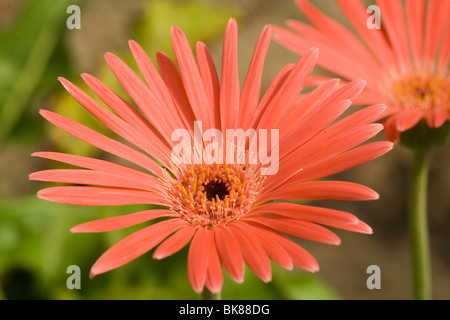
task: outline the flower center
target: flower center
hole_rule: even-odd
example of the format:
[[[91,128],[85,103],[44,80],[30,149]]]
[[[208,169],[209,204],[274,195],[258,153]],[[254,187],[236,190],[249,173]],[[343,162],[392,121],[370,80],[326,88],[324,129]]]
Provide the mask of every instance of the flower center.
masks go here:
[[[449,79],[438,76],[411,75],[411,76],[404,77],[396,81],[392,84],[392,91],[391,104],[399,108],[412,108],[424,111],[433,110],[441,108],[448,109],[450,106],[450,81]]]
[[[183,167],[179,167],[179,175],[175,178],[168,179],[169,181],[166,185],[166,193],[172,204],[172,209],[180,214],[183,219],[193,224],[209,228],[216,225],[224,225],[239,218],[248,213],[261,190],[264,177],[260,174],[260,170],[257,165],[198,164],[196,165],[183,165]]]
[[[220,200],[224,200],[227,195],[229,195],[229,191],[225,182],[221,180],[215,180],[207,183],[203,182],[202,185],[204,192],[206,195],[207,200],[212,201],[212,200],[217,198]]]

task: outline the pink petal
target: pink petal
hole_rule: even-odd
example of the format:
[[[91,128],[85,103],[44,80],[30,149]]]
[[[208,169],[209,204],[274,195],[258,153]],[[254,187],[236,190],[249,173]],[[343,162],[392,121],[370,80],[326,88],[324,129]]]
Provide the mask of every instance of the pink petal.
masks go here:
[[[239,113],[239,97],[240,93],[239,78],[237,59],[237,25],[235,19],[230,19],[226,29],[223,45],[223,49],[222,66],[220,88],[220,104],[222,128],[235,128],[237,117]]]
[[[358,221],[356,224],[349,225],[345,224],[340,224],[330,225],[330,227],[338,228],[344,230],[361,233],[366,234],[372,234],[373,232],[372,228],[365,223],[359,220]]]
[[[401,1],[399,0],[379,0],[378,4],[380,8],[380,12],[383,12],[383,16],[384,22],[382,28],[385,29],[394,53],[397,59],[397,62],[401,68],[400,70],[409,67],[410,59],[409,53],[408,38],[406,31],[405,19]]]
[[[165,240],[157,247],[153,254],[153,258],[159,260],[167,257],[177,252],[183,248],[192,238],[197,229],[198,228],[193,226],[189,224],[187,226],[181,229]]]
[[[151,123],[162,135],[169,142],[173,131],[173,130],[184,127],[182,120],[178,114],[173,109],[170,105],[166,105],[164,100],[156,94],[156,90],[150,89],[134,71],[118,57],[110,53],[105,54],[105,58],[110,68],[123,87],[139,108]]]
[[[293,219],[285,218],[285,217],[267,214],[255,214],[244,218],[243,221],[252,221],[266,226],[272,229],[294,236],[299,238],[317,242],[336,245],[340,244],[340,240],[334,233],[327,229],[314,223]]]
[[[336,156],[327,158],[323,160],[304,167],[302,171],[289,181],[289,183],[299,183],[319,179],[339,173],[366,163],[381,156],[390,151],[393,147],[393,143],[382,141],[364,145],[350,150]]]
[[[409,1],[405,2],[406,10],[407,24],[408,22],[409,37],[411,45],[412,53],[416,68],[420,69],[420,64],[423,58],[423,44],[424,22],[425,0],[418,0],[414,1]]]
[[[340,7],[345,14],[347,18],[360,36],[378,59],[380,64],[386,67],[393,66],[394,64],[394,56],[391,48],[385,36],[383,29],[371,29],[367,28],[367,7],[365,6],[359,1],[337,0]]]
[[[223,276],[222,265],[219,257],[218,250],[214,241],[214,240],[210,239],[211,243],[209,249],[208,256],[208,267],[206,279],[205,283],[207,288],[214,294],[220,293],[222,288],[223,282]],[[213,233],[213,231],[209,233]]]
[[[227,227],[218,227],[215,231],[215,239],[218,252],[221,260],[225,268],[233,280],[239,283],[243,282],[244,278],[244,264],[242,254],[239,243],[235,236],[229,231]]]
[[[249,267],[259,278],[265,282],[269,282],[271,279],[271,266],[266,252],[262,246],[257,240],[252,232],[247,228],[246,229],[247,224],[242,222],[236,222],[231,224],[226,227],[231,233],[239,242],[242,253],[244,260]]]
[[[198,41],[196,51],[199,68],[204,85],[206,93],[210,101],[210,105],[215,107],[213,109],[212,128],[221,130],[220,107],[220,85],[217,73],[212,56],[204,43]]]
[[[301,11],[319,30],[323,35],[326,41],[335,47],[339,46],[340,51],[345,55],[351,57],[351,56],[358,57],[358,65],[367,79],[379,75],[381,71],[377,62],[367,49],[354,34],[337,22],[319,11],[307,1],[301,0],[297,0],[296,3],[299,7]],[[357,78],[363,76],[356,74],[350,78]],[[340,45],[345,42],[345,47]],[[322,46],[314,45],[320,48]]]
[[[283,138],[280,153],[280,158],[282,158],[293,150],[293,148],[297,148],[302,145],[316,135],[340,116],[351,104],[351,99],[359,95],[359,94],[363,89],[366,82],[362,80],[357,80],[345,85],[333,92],[327,97],[323,96],[324,100],[318,105],[308,99],[304,102],[311,103],[313,107],[310,112],[305,112],[296,122],[295,129],[290,131],[291,132],[282,135]],[[336,83],[336,81],[323,84],[326,88]],[[320,87],[316,90],[321,91]],[[314,91],[311,95],[315,96]]]
[[[438,128],[442,126],[447,120],[449,113],[447,110],[443,109],[436,109],[438,110],[433,110],[427,113],[426,116],[427,122],[430,127],[434,128]]]
[[[151,183],[155,186],[160,184],[160,180],[144,172],[135,169],[111,162],[103,160],[68,154],[53,152],[36,152],[31,155],[34,156],[54,160],[80,167],[93,170],[97,172],[109,173],[137,181]]]
[[[430,63],[431,67],[433,62],[436,58],[437,51],[440,45],[441,41],[444,43],[448,43],[449,25],[448,12],[450,12],[450,3],[447,1],[439,0],[437,1],[428,1],[426,21],[425,31],[424,46],[424,55],[425,61]]]
[[[295,66],[294,64],[288,64],[278,73],[266,91],[259,104],[251,126],[252,128],[257,127],[259,122],[266,111],[269,105],[279,91],[282,86]]]
[[[196,119],[198,120],[202,119],[204,128],[211,128],[211,119],[213,119],[212,106],[210,106],[200,73],[195,61],[192,51],[186,38],[182,31],[176,27],[172,27],[172,37],[173,47],[180,71],[181,76],[185,91]]]
[[[344,118],[343,126],[340,121],[322,131],[299,148],[280,160],[279,170],[276,176],[268,176],[265,183],[265,188],[266,192],[273,190],[282,185],[289,179],[297,174],[301,174],[303,168],[329,157],[337,155],[362,143],[375,135],[383,129],[382,124],[369,124],[344,130],[339,130],[344,126],[350,125],[351,123],[347,123]]]
[[[144,180],[137,180],[133,178],[120,175],[113,172],[103,172],[90,170],[72,169],[54,169],[50,170],[44,170],[30,174],[29,179],[33,180],[55,182],[92,185],[115,187],[134,189],[140,189],[150,191],[156,191],[157,189],[154,181],[157,180],[152,176],[148,175],[149,177]]]
[[[408,130],[415,126],[424,116],[424,114],[422,111],[413,109],[405,109],[397,113],[396,120],[396,129],[401,132]]]
[[[386,121],[384,121],[385,134],[386,138],[394,143],[398,142],[400,139],[400,133],[397,129],[396,122],[396,115],[394,115],[389,117]]]
[[[162,52],[157,52],[156,56],[161,75],[165,83],[171,94],[173,100],[182,117],[185,121],[185,125],[191,132],[193,135],[195,117],[184,88],[182,80],[177,68],[174,64],[166,54]]]
[[[161,198],[158,194],[146,191],[139,190],[118,188],[98,187],[76,186],[67,186],[63,187],[54,187],[40,190],[37,195],[40,198],[55,202],[74,205],[95,206],[111,206],[137,204],[149,204],[170,205],[168,201]]]
[[[41,110],[40,112],[42,116],[55,125],[63,130],[76,137],[98,148],[117,156],[136,164],[152,172],[157,172],[161,169],[154,161],[140,152],[128,146],[113,139],[107,137],[93,130],[70,119],[49,111]]]
[[[250,223],[245,227],[252,230],[252,233],[261,244],[270,259],[279,265],[288,270],[292,270],[293,266],[292,260],[290,256],[284,248],[276,241],[276,237],[274,237],[274,232],[269,231],[260,227],[253,227]]]
[[[59,79],[68,92],[87,110],[106,126],[113,131],[139,148],[156,157],[158,154],[158,159],[167,160],[166,155],[162,154],[156,146],[150,142],[150,140],[132,126],[104,108],[79,88],[64,78],[59,78]],[[166,165],[167,161],[165,161]]]
[[[308,252],[293,241],[289,239],[285,236],[267,227],[261,225],[261,224],[250,221],[245,223],[247,223],[261,229],[267,230],[270,234],[272,239],[281,245],[284,249],[290,256],[294,266],[298,267],[311,272],[315,272],[319,270],[319,266],[315,258]]]
[[[289,74],[287,78],[264,112],[258,125],[258,128],[263,129],[273,128],[278,125],[291,108],[293,99],[295,99],[300,93],[303,88],[306,79],[307,79],[315,65],[318,55],[318,49],[312,48],[298,61],[294,68]]]
[[[268,49],[272,33],[272,30],[270,26],[266,26],[261,33],[258,39],[250,64],[243,87],[240,99],[240,103],[241,117],[238,118],[239,123],[237,127],[246,129],[251,122],[251,120],[254,116],[254,113],[258,105],[259,97],[260,97],[261,83],[264,62]]]
[[[149,251],[170,234],[186,225],[185,221],[178,219],[170,219],[149,226],[134,233],[121,240],[105,252],[95,263],[91,269],[90,276],[91,278],[97,275],[119,267],[131,261]]]
[[[261,195],[257,203],[262,203],[273,200],[278,200],[282,199],[287,200],[291,199],[312,200],[337,200],[358,201],[375,200],[379,198],[379,195],[371,189],[362,185],[354,183],[342,181],[314,181],[291,185],[276,189],[270,193]]]
[[[129,41],[130,47],[134,57],[148,85],[157,96],[157,100],[162,102],[165,107],[164,112],[167,112],[167,117],[175,120],[182,116],[182,122],[179,122],[179,125],[185,124],[186,128],[190,128],[192,124],[188,123],[191,119],[189,115],[181,110],[177,105],[173,103],[172,96],[164,82],[154,66],[152,62],[143,49],[134,41]]]
[[[325,225],[334,224],[354,224],[358,222],[358,219],[352,214],[342,211],[319,207],[309,206],[292,203],[287,203],[282,202],[278,203],[271,203],[258,206],[252,209],[251,214],[262,213],[272,213],[289,218],[312,222]]]
[[[345,112],[351,105],[351,100],[344,100],[333,104],[324,104],[318,107],[310,113],[305,115],[298,123],[295,128],[290,134],[283,135],[283,139],[280,145],[280,158],[281,160],[295,150],[302,146],[302,144],[309,140],[329,125]],[[322,112],[326,109],[328,112]],[[326,105],[326,108],[322,107]]]
[[[290,112],[287,117],[283,119],[279,126],[284,129],[280,133],[280,139],[284,140],[287,137],[292,137],[294,132],[304,123],[305,124],[310,123],[304,119],[316,114],[320,106],[336,89],[339,83],[339,79],[332,79],[322,83],[312,92],[303,96],[296,106]]]
[[[213,245],[211,236],[213,236],[213,232],[209,231],[204,228],[198,228],[196,232],[193,237],[189,250],[188,255],[188,265],[187,269],[189,281],[190,281],[191,285],[196,292],[201,292],[204,286],[206,279],[207,275],[207,271],[210,247]]]
[[[137,110],[98,79],[88,74],[84,73],[82,77],[86,83],[98,96],[109,107],[128,123],[137,130],[147,137],[148,140],[155,144],[163,153],[167,155],[171,153],[171,148],[158,131],[150,124],[148,120],[143,117]],[[164,162],[163,158],[162,162]]]
[[[170,210],[147,210],[131,214],[107,218],[88,222],[81,224],[71,228],[70,231],[74,233],[78,233],[83,232],[83,233],[104,232],[116,230],[126,228],[132,226],[151,220],[162,217],[174,216],[174,212]]]

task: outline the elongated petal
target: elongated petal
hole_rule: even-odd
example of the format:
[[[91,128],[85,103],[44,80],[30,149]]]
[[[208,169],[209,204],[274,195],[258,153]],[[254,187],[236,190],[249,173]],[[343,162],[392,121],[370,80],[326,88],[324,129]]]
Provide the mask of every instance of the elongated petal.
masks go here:
[[[396,116],[391,116],[383,123],[385,128],[385,135],[387,139],[395,143],[399,141],[400,139],[400,134],[396,127]]]
[[[446,110],[438,109],[440,110],[435,110],[432,112],[427,113],[427,117],[426,117],[428,125],[433,128],[438,128],[444,124],[448,117],[450,113]]]
[[[144,168],[156,173],[161,169],[153,160],[136,150],[124,144],[103,135],[91,129],[72,120],[52,112],[51,111],[41,110],[40,113],[49,121],[58,127],[76,137],[96,147],[112,154],[139,165]]]
[[[241,248],[240,250],[241,245],[233,234],[225,227],[220,227],[215,230],[215,239],[218,252],[221,260],[225,268],[231,277],[233,279],[240,284],[244,279],[244,261],[242,255]]]
[[[193,135],[194,127],[195,116],[190,104],[188,98],[184,89],[182,80],[180,75],[175,65],[165,53],[161,52],[157,52],[156,56],[161,75],[167,87],[171,94],[172,98],[180,113],[185,121],[185,125]]]
[[[366,234],[372,234],[373,232],[372,228],[361,220],[357,220],[359,221],[355,224],[350,225],[344,224],[340,224],[328,225],[331,227],[338,228],[344,230],[361,233]]]
[[[425,29],[424,42],[424,49],[425,61],[431,65],[436,57],[436,53],[439,47],[442,36],[446,36],[448,41],[449,25],[448,13],[450,9],[450,3],[447,1],[440,1],[428,1],[427,13]]]
[[[262,203],[273,200],[285,199],[320,200],[320,199],[335,200],[360,201],[373,200],[379,199],[379,195],[374,190],[359,184],[342,181],[314,181],[298,184],[290,185],[283,188],[277,189],[267,194],[262,195],[258,202]]]
[[[425,0],[418,0],[416,1],[408,1],[405,3],[406,9],[406,14],[408,26],[410,42],[415,65],[419,69],[421,66],[421,61],[423,57],[423,37],[425,4]]]
[[[299,183],[323,178],[356,167],[379,157],[390,151],[393,147],[393,143],[382,141],[364,145],[353,149],[333,157],[330,157],[305,167],[296,176],[289,180],[289,183]]]
[[[174,216],[174,212],[169,210],[148,210],[126,215],[120,216],[107,218],[84,223],[71,228],[70,231],[74,233],[78,233],[85,232],[83,233],[94,232],[104,232],[116,230],[126,228],[135,225],[158,218],[163,217],[167,217]]]
[[[267,51],[269,46],[272,30],[270,26],[266,26],[261,33],[255,48],[243,87],[240,99],[240,103],[241,117],[239,117],[237,127],[245,129],[250,122],[258,105],[260,94],[263,66]]]
[[[92,169],[98,172],[112,173],[116,175],[137,181],[141,180],[146,181],[155,185],[160,185],[160,180],[144,172],[126,166],[103,160],[80,156],[74,155],[55,152],[36,152],[31,155],[34,156],[49,159],[66,163],[72,165],[88,169]]]
[[[43,189],[38,192],[38,197],[44,199],[55,202],[74,205],[95,206],[111,206],[137,204],[148,204],[171,205],[165,199],[161,198],[158,194],[146,191],[120,188],[100,187],[76,186],[67,186],[63,187],[54,187]]]
[[[334,46],[339,46],[342,53],[349,57],[355,56],[359,58],[357,62],[359,69],[366,75],[366,79],[376,76],[380,74],[380,69],[376,60],[372,56],[365,46],[346,28],[339,23],[322,13],[313,6],[308,1],[302,0],[296,0],[296,3],[309,20],[321,31],[327,41]],[[357,78],[359,74],[355,74],[352,78]],[[346,44],[345,46],[340,46],[342,43]]]
[[[310,93],[302,97],[302,99],[281,122],[280,125],[283,129],[280,133],[280,138],[287,141],[287,137],[293,136],[298,129],[302,123],[308,123],[299,119],[309,118],[309,114],[314,114],[319,107],[335,90],[340,82],[339,79],[331,79],[331,80],[321,83],[319,87]],[[289,144],[286,142],[282,144]]]
[[[153,182],[155,178],[149,175],[148,179],[135,180],[131,177],[128,177],[116,174],[113,172],[103,172],[90,170],[70,169],[56,169],[54,170],[46,170],[33,173],[29,176],[30,180],[46,181],[66,183],[80,184],[104,186],[124,188],[135,189],[140,189],[150,191],[156,191],[156,187]]]
[[[182,31],[176,27],[172,27],[172,40],[175,54],[185,91],[196,119],[202,119],[204,123],[204,128],[211,128],[211,120],[213,117],[210,111],[211,109],[201,77],[199,69],[196,64],[195,59],[189,45],[188,41]]]
[[[213,128],[221,130],[220,100],[220,85],[219,80],[213,59],[208,49],[204,43],[198,41],[197,46],[197,57],[199,68],[204,85],[206,93],[210,101],[210,105],[214,107],[212,109],[213,115],[212,129]]]
[[[244,221],[252,221],[266,226],[270,228],[296,237],[307,240],[336,245],[340,244],[340,239],[331,231],[323,227],[313,223],[273,215],[261,214],[256,214],[245,218]]]
[[[215,294],[220,293],[222,288],[223,282],[223,276],[222,265],[219,257],[218,250],[214,241],[214,240],[210,238],[211,243],[209,249],[208,256],[208,267],[206,279],[205,284],[211,293]],[[210,232],[210,233],[214,233],[214,230]]]
[[[326,225],[333,224],[354,224],[358,222],[358,219],[352,214],[342,211],[319,207],[309,206],[292,203],[285,203],[281,202],[279,203],[270,203],[258,206],[252,209],[251,213],[272,213],[293,219],[303,220]]]
[[[398,64],[401,68],[405,68],[409,61],[409,56],[408,39],[405,26],[405,21],[404,14],[400,0],[378,0],[378,4],[380,8],[380,12],[383,12],[384,16],[383,17],[385,23],[383,23],[383,28],[385,28],[390,43],[397,59]]]
[[[260,102],[256,111],[256,114],[254,118],[250,123],[252,124],[251,127],[257,127],[261,119],[271,102],[273,100],[277,93],[285,82],[291,72],[295,66],[294,64],[288,64],[278,73],[267,90]],[[249,126],[246,123],[245,127]]]
[[[168,143],[154,127],[149,122],[143,115],[131,105],[114,92],[106,85],[96,78],[83,72],[82,78],[91,89],[96,93],[99,98],[123,119],[142,134],[158,148],[163,154],[168,155],[170,154],[171,148]],[[164,157],[163,156],[159,160],[165,164]],[[151,155],[156,157],[159,153]]]
[[[197,229],[198,228],[191,225],[187,225],[165,240],[158,246],[153,254],[153,258],[159,260],[171,255],[180,250],[191,240],[193,236]]]
[[[342,123],[338,122],[322,131],[302,146],[289,154],[285,158],[281,159],[279,171],[276,176],[269,176],[266,181],[266,192],[270,192],[284,184],[288,180],[297,174],[301,174],[302,169],[323,159],[339,154],[356,146],[364,142],[375,135],[383,129],[382,124],[370,124],[356,127],[344,130],[339,130],[341,126],[346,126],[352,123]]]
[[[413,109],[407,109],[398,113],[396,117],[396,127],[398,131],[402,132],[412,128],[414,126],[420,121],[420,119],[424,117],[424,113],[422,111]]]
[[[281,266],[286,269],[292,270],[293,266],[292,260],[288,252],[276,241],[276,237],[273,236],[274,232],[270,232],[263,228],[253,227],[250,223],[246,227],[250,229],[252,233],[261,244],[267,254],[268,258]]]
[[[235,238],[239,241],[243,256],[244,260],[249,267],[259,278],[265,282],[269,282],[271,279],[271,267],[268,256],[266,252],[257,239],[253,235],[253,233],[248,231],[248,228],[246,228],[246,224],[242,222],[237,222],[232,224],[228,228],[229,230]]]
[[[136,232],[121,240],[105,252],[95,263],[91,269],[90,277],[100,274],[119,267],[133,260],[149,251],[170,234],[186,225],[185,221],[178,219],[170,219],[147,227]]]
[[[293,69],[289,74],[281,87],[268,106],[261,119],[258,125],[259,129],[266,129],[276,127],[288,112],[289,108],[294,100],[300,93],[304,86],[305,81],[310,74],[314,66],[318,56],[318,51],[316,48],[312,48],[299,60]]]
[[[326,97],[322,102],[309,112],[302,115],[295,125],[294,129],[283,135],[283,143],[280,152],[280,158],[283,158],[287,154],[297,147],[297,148],[317,134],[321,130],[329,125],[345,112],[351,104],[351,99],[359,95],[366,83],[364,80],[357,80],[345,85]],[[315,105],[314,101],[312,104]]]
[[[247,223],[265,231],[270,233],[270,238],[280,244],[289,255],[292,261],[293,265],[300,268],[311,272],[315,272],[319,270],[319,266],[317,260],[308,252],[296,243],[280,233],[258,223],[251,221],[247,221]]]
[[[235,128],[237,116],[239,111],[239,97],[240,93],[239,78],[237,60],[237,25],[235,19],[230,19],[225,33],[223,47],[222,67],[220,93],[220,104],[222,128]]]
[[[207,275],[210,246],[212,245],[211,238],[212,232],[203,228],[199,228],[194,235],[189,249],[188,256],[188,264],[187,268],[188,276],[191,285],[196,292],[201,292],[204,286],[206,279]]]
[[[162,134],[166,141],[170,141],[173,130],[185,127],[180,117],[170,106],[166,106],[163,100],[140,79],[132,69],[116,56],[110,53],[105,54],[105,59],[118,80],[146,117],[158,131]],[[165,116],[168,113],[170,117]]]
[[[139,148],[156,157],[157,156],[163,162],[167,163],[165,154],[164,156],[157,147],[151,143],[150,140],[132,126],[104,108],[93,99],[76,86],[64,78],[59,78],[59,79],[69,93],[87,110],[106,126],[116,133],[120,136],[132,143]]]
[[[352,25],[363,40],[374,53],[380,63],[386,67],[392,66],[394,63],[394,56],[391,47],[386,39],[382,29],[371,29],[367,28],[367,7],[363,5],[361,1],[336,0],[340,7]]]

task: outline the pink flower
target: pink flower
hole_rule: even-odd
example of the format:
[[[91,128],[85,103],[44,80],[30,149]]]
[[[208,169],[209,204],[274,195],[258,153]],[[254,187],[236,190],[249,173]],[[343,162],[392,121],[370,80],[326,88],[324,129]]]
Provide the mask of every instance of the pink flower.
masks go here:
[[[339,80],[334,79],[326,82],[310,94],[300,97],[300,93],[316,62],[318,50],[312,49],[294,65],[289,65],[282,69],[260,101],[260,88],[263,64],[271,36],[271,27],[264,28],[257,43],[242,90],[239,84],[237,60],[237,24],[232,18],[226,28],[220,83],[210,54],[204,43],[197,43],[197,63],[183,33],[178,28],[172,28],[172,40],[179,71],[165,53],[157,53],[159,73],[138,43],[130,41],[131,49],[145,82],[122,61],[111,53],[105,54],[106,62],[138,108],[131,106],[97,79],[87,74],[81,75],[87,84],[113,112],[108,110],[66,79],[60,79],[67,90],[83,107],[124,140],[127,144],[105,136],[74,121],[44,109],[41,114],[56,126],[89,143],[138,167],[132,167],[103,160],[52,152],[38,152],[33,155],[70,164],[83,168],[49,170],[33,173],[29,178],[36,180],[78,184],[44,189],[37,194],[40,198],[67,204],[89,206],[103,206],[137,204],[160,204],[166,209],[156,209],[84,223],[73,228],[71,232],[102,232],[124,228],[163,217],[167,219],[149,225],[123,239],[106,251],[92,267],[91,277],[117,268],[152,250],[154,259],[162,259],[175,253],[189,244],[187,267],[188,278],[194,290],[199,292],[206,286],[213,294],[221,291],[223,280],[222,265],[234,280],[241,282],[244,277],[244,262],[264,281],[271,281],[271,267],[269,259],[287,269],[297,267],[313,272],[319,270],[315,258],[286,235],[336,245],[341,240],[325,226],[370,234],[372,229],[350,213],[331,209],[288,202],[293,199],[310,200],[321,199],[370,200],[379,198],[377,193],[367,187],[351,182],[317,180],[377,158],[392,148],[391,142],[377,142],[358,146],[382,130],[382,125],[370,123],[386,109],[381,105],[373,105],[336,122],[363,89],[365,81],[355,81],[339,87]],[[278,129],[280,139],[271,144],[271,152],[279,147],[279,157],[273,161],[280,166],[275,174],[262,175],[262,163],[247,162],[239,164],[227,163],[174,163],[170,156],[174,148],[173,133],[181,129],[195,137],[194,121],[202,121],[203,130],[217,129],[224,133],[227,129]]]
[[[317,64],[348,80],[361,78],[367,80],[367,87],[355,103],[370,104],[382,102],[388,107],[381,117],[385,125],[386,137],[395,142],[399,140],[400,133],[410,129],[423,119],[432,128],[438,128],[450,119],[450,81],[448,72],[450,51],[450,37],[448,13],[450,12],[450,1],[444,0],[404,0],[404,8],[401,0],[381,0],[377,1],[381,15],[381,29],[368,29],[367,22],[370,15],[359,0],[336,0],[350,23],[356,31],[359,39],[353,32],[319,11],[306,0],[296,0],[297,5],[313,25],[287,20],[288,29],[274,27],[274,37],[276,41],[299,54],[303,54],[308,47],[315,46],[322,50]]]

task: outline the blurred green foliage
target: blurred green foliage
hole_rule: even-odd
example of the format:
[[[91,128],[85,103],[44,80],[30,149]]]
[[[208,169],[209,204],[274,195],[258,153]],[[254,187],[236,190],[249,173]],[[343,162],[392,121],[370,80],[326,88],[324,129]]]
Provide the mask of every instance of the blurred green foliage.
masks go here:
[[[64,21],[66,8],[71,1],[65,0],[58,1],[46,0],[27,1],[12,27],[2,31],[0,35],[0,116],[2,123],[0,130],[0,146],[16,126],[28,106],[33,94],[39,88],[44,91],[44,84],[48,84],[48,77],[52,75],[52,71],[62,68],[59,59],[54,59],[53,67],[47,68],[50,59],[56,48],[61,35],[64,29],[60,27]]]
[[[200,295],[195,293],[189,285],[186,271],[187,247],[177,254],[160,261],[155,261],[147,254],[114,271],[89,279],[89,269],[102,253],[125,236],[138,229],[143,225],[102,234],[70,234],[69,229],[79,223],[148,209],[148,206],[107,207],[102,208],[71,206],[48,202],[37,198],[34,194],[21,194],[8,199],[0,194],[0,299],[199,299]],[[36,152],[42,144],[51,144],[51,150],[90,156],[101,156],[98,150],[64,133],[59,129],[49,125],[42,130],[44,120],[37,116],[36,100],[44,98],[51,103],[51,109],[106,134],[110,134],[65,91],[56,80],[57,76],[75,68],[67,55],[64,39],[68,31],[65,26],[66,8],[73,1],[59,0],[26,0],[20,13],[11,25],[0,32],[0,152],[9,152],[1,146],[5,144],[24,143]],[[225,26],[231,16],[240,18],[241,14],[238,8],[218,5],[197,0],[183,1],[144,1],[142,20],[136,23],[132,38],[139,42],[153,60],[156,50],[163,51],[173,57],[170,36],[170,26],[175,24],[182,29],[190,40],[207,41],[222,37]],[[244,284],[237,284],[226,275],[222,295],[223,299],[337,299],[337,295],[322,282],[318,274],[310,274],[297,270],[289,272],[273,265],[273,281],[266,285],[247,269]],[[78,265],[81,269],[81,289],[67,289],[66,282],[68,276],[67,267],[71,265]],[[122,96],[123,91],[104,65],[95,75]],[[116,53],[126,62],[133,66],[130,52]],[[78,79],[68,79],[90,93],[90,90]],[[46,161],[46,166],[51,167],[57,164]],[[38,184],[43,188],[48,184]]]

